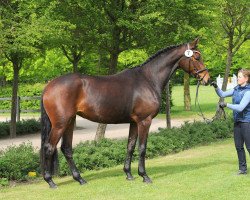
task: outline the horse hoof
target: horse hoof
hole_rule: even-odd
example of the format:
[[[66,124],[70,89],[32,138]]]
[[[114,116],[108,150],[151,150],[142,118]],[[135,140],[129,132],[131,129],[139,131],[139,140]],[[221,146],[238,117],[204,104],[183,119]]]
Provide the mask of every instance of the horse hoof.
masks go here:
[[[56,184],[54,183],[49,183],[50,188],[53,189],[57,189],[58,188]]]
[[[82,180],[79,180],[80,185],[88,184],[86,183],[88,182],[84,180],[84,179],[80,179]]]
[[[143,177],[143,182],[146,183],[152,183],[151,179],[148,177]]]
[[[136,179],[132,176],[130,176],[126,178],[126,180],[131,181],[135,180]]]

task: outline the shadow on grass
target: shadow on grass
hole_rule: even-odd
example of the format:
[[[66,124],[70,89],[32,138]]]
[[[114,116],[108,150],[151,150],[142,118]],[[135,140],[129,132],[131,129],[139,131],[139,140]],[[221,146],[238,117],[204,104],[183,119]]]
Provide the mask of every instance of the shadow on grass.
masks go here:
[[[176,174],[199,170],[200,169],[223,164],[227,165],[227,164],[231,165],[235,165],[235,161],[223,160],[214,160],[216,161],[209,162],[205,162],[194,164],[182,164],[159,166],[152,166],[151,168],[149,165],[146,169],[150,178],[151,176],[153,180],[159,179],[163,177],[167,177],[167,176]],[[95,180],[115,177],[124,176],[124,181],[126,177],[121,166],[121,169],[116,169],[104,170],[96,171],[91,174],[85,176],[82,173],[82,177],[88,182]],[[137,173],[137,169],[136,167],[132,167],[132,175],[133,173],[135,178],[141,178]],[[67,184],[75,182],[72,177],[72,180],[68,180],[64,182],[59,183],[58,186],[63,185],[67,185]]]

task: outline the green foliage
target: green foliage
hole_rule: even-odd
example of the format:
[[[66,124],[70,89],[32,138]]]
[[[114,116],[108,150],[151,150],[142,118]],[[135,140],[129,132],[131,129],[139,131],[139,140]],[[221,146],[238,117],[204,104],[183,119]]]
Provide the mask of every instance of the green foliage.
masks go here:
[[[22,97],[26,97],[41,96],[42,91],[44,87],[44,84],[38,83],[34,84],[20,84],[19,87],[18,96]],[[22,100],[20,105],[22,110],[23,109],[25,110],[28,109],[40,109],[40,100]],[[10,86],[0,87],[0,97],[11,97],[12,93],[12,89]],[[5,110],[9,109],[10,111],[11,107],[11,101],[0,101],[1,102],[0,106],[0,110],[5,109]]]
[[[29,120],[24,120],[17,122],[17,135],[29,134],[36,133],[41,130],[41,127],[40,122],[34,119],[27,119]],[[10,135],[10,129],[9,127],[10,123],[8,122],[0,122],[0,138],[2,137],[6,137]]]
[[[9,184],[9,182],[7,178],[0,178],[0,187],[3,186],[8,186]]]
[[[32,144],[22,144],[17,147],[18,146],[12,146],[3,151],[0,152],[0,177],[5,178],[9,180],[26,180],[27,178],[28,172],[33,171],[33,170],[38,171],[39,163],[39,154],[35,152],[34,147],[33,149]]]

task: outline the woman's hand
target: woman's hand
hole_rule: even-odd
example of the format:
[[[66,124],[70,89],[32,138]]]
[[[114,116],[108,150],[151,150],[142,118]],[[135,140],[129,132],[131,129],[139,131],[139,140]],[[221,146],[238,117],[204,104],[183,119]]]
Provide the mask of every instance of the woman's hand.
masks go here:
[[[217,81],[213,81],[213,83],[212,81],[210,85],[214,87],[215,89],[219,87],[218,86],[216,82]]]
[[[223,102],[220,102],[219,105],[219,107],[223,109],[223,108],[227,107],[227,103]]]

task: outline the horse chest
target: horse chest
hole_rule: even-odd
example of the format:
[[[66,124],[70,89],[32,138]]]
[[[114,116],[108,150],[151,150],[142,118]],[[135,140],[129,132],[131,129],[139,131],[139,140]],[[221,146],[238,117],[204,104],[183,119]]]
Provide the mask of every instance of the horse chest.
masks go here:
[[[160,105],[160,98],[158,94],[152,90],[147,90],[145,91],[141,91],[141,93],[137,95],[134,101],[133,105],[133,109],[132,118],[137,120],[141,120],[149,116],[153,117],[152,118],[158,113]]]

